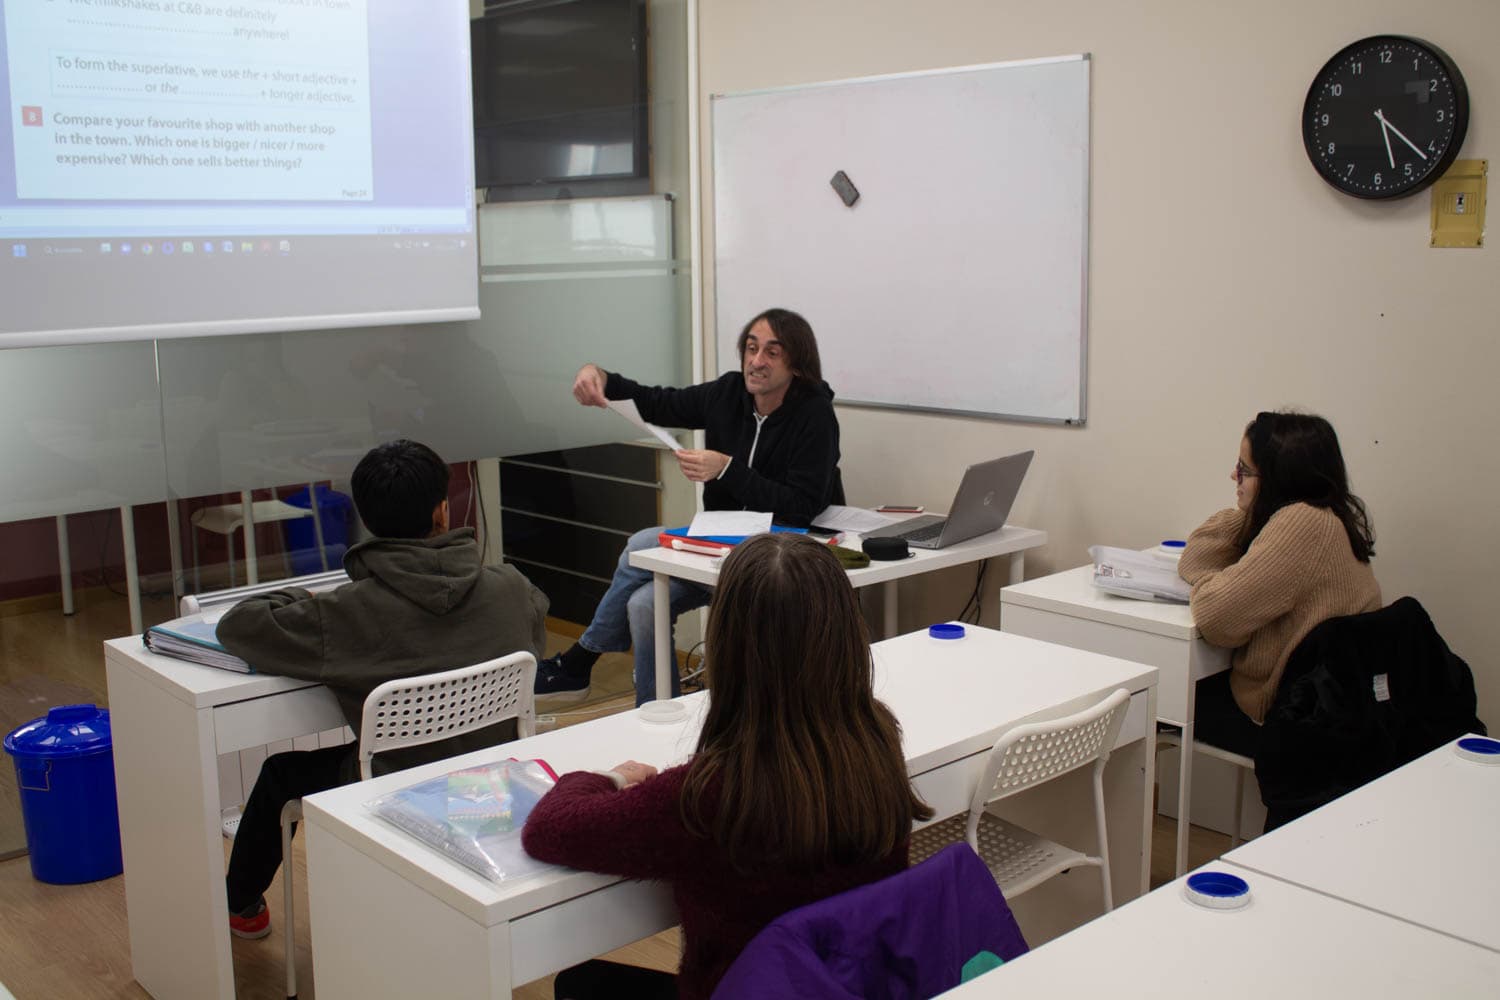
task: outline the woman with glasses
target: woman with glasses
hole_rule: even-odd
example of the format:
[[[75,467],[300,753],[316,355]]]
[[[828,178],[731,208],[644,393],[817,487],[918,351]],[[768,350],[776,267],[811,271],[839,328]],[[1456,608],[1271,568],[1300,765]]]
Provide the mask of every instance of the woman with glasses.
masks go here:
[[[1192,586],[1191,607],[1195,623],[1208,642],[1233,649],[1232,669],[1198,683],[1195,714],[1196,738],[1230,751],[1253,757],[1259,747],[1260,730],[1291,652],[1313,627],[1330,618],[1378,610],[1382,593],[1372,571],[1373,533],[1363,502],[1350,491],[1343,458],[1333,427],[1320,416],[1284,412],[1260,412],[1246,428],[1232,478],[1236,486],[1236,506],[1213,515],[1190,536],[1178,567],[1181,577]]]
[[[553,987],[557,1000],[613,997],[707,999],[739,952],[765,925],[789,910],[905,870],[912,822],[932,815],[908,781],[897,721],[873,693],[871,652],[862,615],[847,575],[828,547],[800,534],[759,534],[736,547],[724,561],[710,609],[707,636],[710,698],[694,755],[688,763],[663,771],[630,761],[606,771],[566,773],[531,812],[522,835],[526,851],[541,860],[588,870],[671,883],[681,916],[683,948],[679,975],[595,960],[559,973]]]

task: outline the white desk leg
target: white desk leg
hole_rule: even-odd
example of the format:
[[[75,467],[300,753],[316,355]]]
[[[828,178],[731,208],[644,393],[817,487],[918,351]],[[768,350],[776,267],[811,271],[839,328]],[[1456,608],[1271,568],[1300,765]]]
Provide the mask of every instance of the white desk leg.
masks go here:
[[[512,995],[511,927],[503,921],[487,928],[336,837],[312,819],[302,824],[306,840],[311,936],[315,960],[312,972],[318,1000],[364,1000],[371,997],[432,997],[450,1000],[508,1000]]]
[[[139,634],[143,632],[143,623],[132,508],[127,505],[120,508],[123,547],[130,621],[132,633]]]
[[[56,526],[62,609],[64,615],[72,615],[75,611],[70,558],[70,551],[66,515],[56,515]]]
[[[1189,693],[1188,721],[1182,726],[1182,742],[1179,759],[1176,850],[1174,876],[1179,878],[1186,873],[1191,810],[1191,780],[1194,731],[1191,687]]]
[[[1023,550],[1010,554],[1009,561],[1009,585],[1016,585],[1024,582],[1024,565],[1025,555]]]
[[[157,1000],[218,998],[233,1000],[235,994],[224,875],[213,708],[195,709],[106,658],[132,971],[136,980]]]
[[[258,583],[258,575],[256,555],[252,497],[250,491],[241,491],[243,515],[244,549],[246,568],[247,585],[254,585]]]
[[[313,521],[316,543],[319,552],[321,565],[324,572],[329,571],[329,566],[321,522],[320,511],[316,498],[315,483],[308,483],[308,492]]]
[[[1143,896],[1150,891],[1150,875],[1154,824],[1157,746],[1156,725],[1158,706],[1158,686],[1154,685],[1149,690],[1147,706],[1146,721],[1142,815],[1143,822],[1140,873],[1140,892]]]
[[[658,572],[653,574],[653,589],[656,677],[656,700],[667,701],[672,697],[671,672],[675,667],[672,645],[672,632],[671,628],[669,578],[666,574]]]

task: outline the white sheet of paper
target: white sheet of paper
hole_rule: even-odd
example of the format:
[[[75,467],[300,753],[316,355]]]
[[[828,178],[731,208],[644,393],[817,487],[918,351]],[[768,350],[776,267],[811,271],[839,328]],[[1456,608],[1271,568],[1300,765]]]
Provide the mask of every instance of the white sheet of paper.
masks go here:
[[[695,537],[718,536],[746,536],[770,531],[773,515],[769,513],[749,511],[704,511],[697,514],[690,525],[688,534]]]
[[[862,508],[834,505],[829,505],[812,522],[814,526],[830,530],[863,534],[894,524],[899,518],[894,518]]]
[[[642,418],[634,401],[628,400],[608,401],[608,407],[638,427],[643,429],[656,439],[674,451],[680,449],[681,445],[667,430],[646,421]]]

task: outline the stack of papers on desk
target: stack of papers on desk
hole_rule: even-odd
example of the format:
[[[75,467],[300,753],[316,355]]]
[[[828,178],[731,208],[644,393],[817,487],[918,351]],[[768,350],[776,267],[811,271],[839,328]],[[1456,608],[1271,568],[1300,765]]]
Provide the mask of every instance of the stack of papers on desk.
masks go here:
[[[216,631],[219,616],[192,615],[149,627],[143,635],[143,642],[148,649],[161,654],[213,667],[245,673],[253,672],[253,668],[244,660],[228,652],[217,640]]]
[[[535,803],[556,783],[556,776],[543,760],[509,760],[454,771],[398,790],[367,803],[368,810],[420,841],[490,880],[500,882],[532,874],[549,867],[526,854],[521,843],[521,830]]]
[[[1089,551],[1094,563],[1093,584],[1100,589],[1117,595],[1139,599],[1188,603],[1192,588],[1178,575],[1176,560],[1167,560],[1155,555],[1134,550],[1104,546],[1090,546]]]

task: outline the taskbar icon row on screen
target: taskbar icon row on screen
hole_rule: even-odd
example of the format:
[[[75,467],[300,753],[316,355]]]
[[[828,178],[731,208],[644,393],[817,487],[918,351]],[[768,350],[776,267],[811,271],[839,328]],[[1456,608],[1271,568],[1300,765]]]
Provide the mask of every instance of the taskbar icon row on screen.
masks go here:
[[[155,255],[214,256],[238,255],[243,256],[289,256],[294,248],[290,239],[125,239],[121,240],[48,242],[37,243],[11,242],[9,256],[15,259],[28,259],[41,256],[49,257],[90,255],[99,256],[151,256]]]

